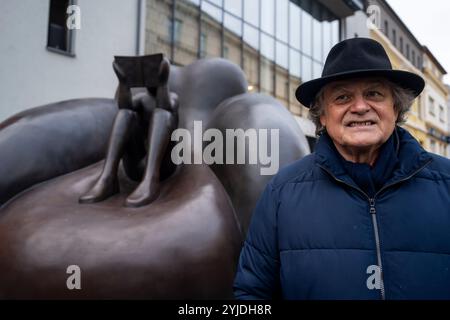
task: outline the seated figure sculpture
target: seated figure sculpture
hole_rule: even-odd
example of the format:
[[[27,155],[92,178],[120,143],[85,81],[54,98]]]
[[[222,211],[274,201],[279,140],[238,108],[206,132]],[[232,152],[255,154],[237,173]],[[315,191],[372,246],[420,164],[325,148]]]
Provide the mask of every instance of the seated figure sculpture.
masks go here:
[[[119,184],[117,174],[120,161],[122,159],[125,172],[130,179],[140,182],[136,189],[126,198],[125,205],[129,207],[138,207],[149,204],[159,196],[160,168],[173,130],[177,127],[178,121],[177,111],[178,107],[178,97],[176,93],[169,91],[168,84],[170,69],[170,63],[161,53],[138,57],[115,57],[113,68],[119,80],[119,86],[116,98],[119,109],[114,121],[108,147],[105,161],[102,172],[96,182],[88,192],[79,198],[79,203],[92,203],[101,201],[119,192]],[[145,88],[146,90],[138,91],[134,88]],[[170,166],[170,162],[165,162],[166,166]],[[171,170],[165,168],[164,173]]]
[[[195,136],[194,121],[202,121],[204,130],[217,129],[226,137],[227,129],[278,129],[280,141],[278,151],[280,168],[307,154],[307,141],[296,121],[285,107],[267,94],[247,93],[248,84],[242,70],[231,62],[221,58],[202,59],[185,66],[170,66],[169,82],[162,76],[168,73],[160,63],[143,62],[144,57],[126,58],[114,66],[121,82],[115,100],[102,98],[71,99],[29,109],[0,123],[0,258],[0,299],[229,299],[233,297],[232,286],[239,254],[255,203],[271,176],[259,174],[263,163],[197,165],[181,164],[176,167],[169,159],[172,141],[158,135],[157,130],[168,137],[171,123]],[[160,195],[149,204],[136,207],[124,206],[142,185],[142,191],[156,190],[159,175]],[[105,200],[97,204],[78,204],[80,197],[92,194],[101,179],[110,179],[104,185],[114,187],[112,191],[101,193]],[[66,286],[68,278],[67,267],[75,264],[81,268],[81,290],[68,290]],[[148,201],[148,192],[138,192]],[[180,97],[178,112],[176,97],[172,91]],[[145,160],[149,157],[163,157],[158,160]],[[145,87],[142,94],[134,87]],[[266,151],[272,146],[267,139]],[[145,170],[152,163],[154,170]],[[147,73],[161,77],[146,77]],[[156,65],[151,73],[149,65]],[[226,143],[221,154],[226,152]]]

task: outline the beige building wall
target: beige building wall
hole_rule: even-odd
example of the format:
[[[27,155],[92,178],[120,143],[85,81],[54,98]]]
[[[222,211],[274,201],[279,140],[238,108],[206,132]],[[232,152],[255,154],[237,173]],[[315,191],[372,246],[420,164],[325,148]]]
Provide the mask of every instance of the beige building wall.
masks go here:
[[[416,98],[408,115],[407,122],[403,125],[416,139],[426,150],[430,151],[429,140],[426,124],[424,120],[423,103],[424,99],[423,94]],[[370,33],[371,38],[381,43],[385,49],[391,61],[393,68],[395,69],[407,71],[415,73],[423,77],[425,77],[423,73],[409,62],[397,49],[385,35],[384,33],[379,30],[374,28]]]
[[[274,34],[269,36],[265,22],[261,21],[259,25],[261,30],[265,30],[266,34],[258,32],[258,22],[247,20],[245,8],[241,17],[230,18],[230,12],[221,12],[220,7],[213,8],[211,2],[199,2],[188,0],[177,0],[175,9],[172,0],[147,0],[146,39],[145,53],[149,54],[162,52],[177,65],[187,65],[200,58],[223,57],[240,66],[246,75],[249,86],[249,92],[262,92],[273,96],[285,106],[293,115],[307,118],[308,110],[295,99],[295,91],[302,81],[300,74],[304,77],[313,66],[318,75],[322,66],[319,62],[325,53],[321,51],[331,46],[331,41],[336,42],[338,37],[338,28],[337,19],[333,22],[325,22],[323,27],[320,22],[313,20],[312,16],[301,11],[299,6],[293,2],[285,2],[289,17],[296,15],[300,20],[292,20],[290,25],[287,20],[277,23],[293,30],[290,35],[298,35],[298,43],[285,43],[289,37],[287,31],[285,36],[278,35],[274,29]],[[306,26],[314,24],[314,28],[301,29],[300,19],[306,20]],[[323,29],[324,34],[323,38],[314,38],[312,35]],[[314,42],[314,52],[319,52],[314,57],[316,61],[310,59],[312,43]],[[199,8],[199,4],[208,4],[210,12]],[[300,42],[302,46],[306,46],[305,52],[301,53]],[[175,22],[172,27],[173,13]],[[257,15],[257,11],[249,14]],[[213,13],[217,8],[217,14]]]
[[[145,54],[162,53],[170,57],[170,50],[171,36],[169,32],[170,19],[171,15],[171,5],[170,1],[162,0],[148,0],[146,10],[147,14],[146,25]]]

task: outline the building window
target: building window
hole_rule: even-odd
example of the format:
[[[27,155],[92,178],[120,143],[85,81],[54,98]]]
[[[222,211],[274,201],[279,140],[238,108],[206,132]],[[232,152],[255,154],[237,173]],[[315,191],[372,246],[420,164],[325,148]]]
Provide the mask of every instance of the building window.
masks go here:
[[[272,94],[286,105],[292,113],[301,115],[303,110],[295,98],[295,90],[300,83],[320,76],[326,56],[332,47],[340,38],[340,20],[322,4],[326,1],[308,0],[183,0],[176,1],[152,0],[152,9],[148,13],[148,43],[146,43],[146,53],[162,52],[171,57],[173,64],[186,65],[194,59],[208,57],[224,57],[242,67],[248,79],[249,89],[254,92],[264,92]],[[167,19],[167,24],[160,26],[163,18]]]
[[[276,24],[276,38],[286,43],[290,40],[288,39],[289,31],[289,5],[290,1],[288,0],[277,0],[275,9],[276,13],[276,18],[275,16]]]
[[[433,71],[435,71],[435,74],[437,78],[441,79],[441,75],[437,68]]]
[[[222,1],[220,0],[211,0],[207,1],[202,1],[201,4],[201,9],[208,14],[217,21],[222,22],[222,8],[221,10],[222,5]]]
[[[403,48],[404,50],[403,45],[403,39],[401,36],[399,42],[400,40],[400,51],[403,55]]]
[[[244,3],[244,21],[255,27],[259,27],[259,11],[260,9],[259,4],[260,4],[259,0],[246,0],[242,3]]]
[[[410,57],[410,51],[409,44],[406,44],[406,57],[409,61]]]
[[[242,37],[242,21],[240,18],[236,18],[236,17],[228,13],[225,13],[224,16],[224,27],[231,31],[236,35],[240,37],[241,35]]]
[[[180,19],[176,19],[174,20],[174,24],[172,24],[172,20],[173,21],[171,17],[168,17],[168,25],[169,31],[168,33],[170,38],[169,41],[174,44],[178,44],[180,42],[182,29],[182,23],[183,23]]]
[[[226,11],[238,17],[242,17],[242,1],[244,0],[228,0],[224,1],[224,7]]]
[[[206,34],[202,32],[200,36],[200,45],[199,52],[200,58],[202,58],[206,57],[207,53],[207,49],[206,51],[207,45],[207,36]]]
[[[397,40],[396,31],[394,28],[392,31],[392,37],[393,45],[396,46],[397,46]]]
[[[260,27],[265,32],[272,36],[275,35],[275,1],[273,0],[262,0],[260,1],[261,5],[261,21],[263,22]]]
[[[244,42],[246,43],[252,47],[257,50],[259,50],[260,46],[259,42],[260,43],[259,39],[260,35],[260,31],[256,28],[253,27],[247,24],[244,24],[244,36],[243,34]]]
[[[68,15],[67,11],[69,6],[76,3],[72,0],[50,0],[49,23],[48,27],[47,48],[54,51],[67,54],[73,56],[74,54],[74,30],[67,27],[67,23]]]
[[[432,153],[436,153],[436,142],[434,140],[430,140],[430,150]]]
[[[223,58],[228,59],[229,59],[229,48],[228,46],[224,46],[223,51]]]
[[[389,32],[388,26],[388,22],[386,19],[384,22],[384,32],[387,37],[389,37],[389,35],[388,30]]]
[[[445,123],[445,119],[444,108],[441,104],[439,107],[439,116],[440,122]]]
[[[302,53],[312,56],[312,21],[313,19],[311,15],[307,12],[302,10],[301,21],[302,26],[301,27],[301,45],[300,49],[304,52]],[[290,20],[294,19],[292,16]]]
[[[431,97],[429,97],[429,113],[434,116],[435,114],[434,99]]]
[[[416,60],[415,51],[412,51],[412,64],[415,65],[416,65]]]

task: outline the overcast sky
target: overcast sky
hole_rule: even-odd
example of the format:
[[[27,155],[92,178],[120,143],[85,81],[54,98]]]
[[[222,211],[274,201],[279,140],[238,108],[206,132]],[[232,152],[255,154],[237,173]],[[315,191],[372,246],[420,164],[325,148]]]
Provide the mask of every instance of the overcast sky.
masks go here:
[[[450,1],[446,0],[387,0],[387,1],[419,41],[422,45],[426,45],[444,68],[450,74]],[[450,77],[448,74],[444,79],[446,83],[450,84]]]

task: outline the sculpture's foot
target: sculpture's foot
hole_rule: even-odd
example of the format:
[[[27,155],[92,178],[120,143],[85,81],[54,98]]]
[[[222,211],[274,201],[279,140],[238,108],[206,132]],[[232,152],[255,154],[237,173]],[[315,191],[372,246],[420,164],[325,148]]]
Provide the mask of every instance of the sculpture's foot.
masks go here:
[[[149,184],[144,179],[139,185],[127,198],[125,202],[125,206],[130,207],[139,207],[147,205],[154,201],[159,195],[160,186],[159,182],[153,182]]]
[[[101,201],[119,192],[119,184],[117,179],[110,181],[100,178],[90,190],[85,194],[79,198],[79,203],[93,203]]]

